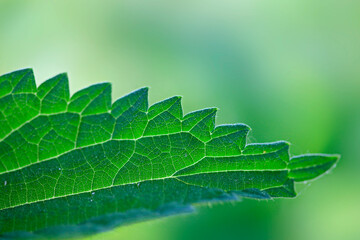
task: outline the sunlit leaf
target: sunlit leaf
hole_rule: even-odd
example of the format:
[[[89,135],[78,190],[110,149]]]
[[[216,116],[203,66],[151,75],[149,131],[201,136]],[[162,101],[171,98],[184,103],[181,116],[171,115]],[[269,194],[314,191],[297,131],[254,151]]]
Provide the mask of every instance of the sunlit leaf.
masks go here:
[[[180,97],[172,97],[148,107],[148,88],[141,88],[111,103],[111,85],[107,83],[93,85],[70,96],[67,75],[62,73],[36,87],[32,70],[26,69],[0,76],[0,233],[7,237],[24,237],[87,234],[106,230],[125,223],[190,211],[193,204],[202,202],[236,200],[242,197],[265,199],[284,197],[290,198],[295,197],[294,183],[315,178],[328,171],[338,160],[338,155],[304,155],[291,158],[289,154],[289,143],[282,141],[267,143],[245,144],[250,129],[246,124],[215,125],[216,108],[203,109],[183,115]]]

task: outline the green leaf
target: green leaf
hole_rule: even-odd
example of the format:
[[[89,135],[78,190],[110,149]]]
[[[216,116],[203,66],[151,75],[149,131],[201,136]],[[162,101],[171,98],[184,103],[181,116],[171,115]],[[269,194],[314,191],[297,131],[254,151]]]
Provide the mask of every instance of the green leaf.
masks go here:
[[[0,76],[0,234],[7,237],[24,237],[87,234],[110,229],[121,224],[178,213],[192,211],[191,205],[202,202],[236,200],[242,197],[265,199],[284,197],[291,198],[296,196],[294,183],[316,178],[329,170],[340,158],[336,155],[305,155],[289,158],[289,143],[282,141],[267,143],[245,144],[250,127],[243,124],[215,125],[216,108],[209,108],[189,113],[183,116],[180,97],[172,97],[148,107],[148,88],[142,88],[123,97],[111,104],[111,86],[108,82],[94,85],[80,91],[70,97],[67,75],[62,73],[36,87],[32,69],[25,69]]]

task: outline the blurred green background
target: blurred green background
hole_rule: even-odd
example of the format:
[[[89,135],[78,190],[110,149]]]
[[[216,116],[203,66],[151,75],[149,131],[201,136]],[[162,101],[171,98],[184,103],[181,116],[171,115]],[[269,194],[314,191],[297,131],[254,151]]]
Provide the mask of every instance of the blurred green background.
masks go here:
[[[325,177],[301,187],[300,195],[297,199],[269,201],[244,200],[240,202],[200,206],[195,214],[181,215],[125,226],[86,239],[247,239],[301,240],[305,239],[350,240],[360,239],[360,34],[360,1],[310,0],[282,1],[248,0],[242,1],[108,1],[0,1],[0,74],[31,66],[34,70],[38,84],[60,72],[68,72],[72,93],[93,83],[105,81],[113,82],[113,100],[142,86],[150,86],[150,103],[175,95],[183,95],[184,113],[206,107],[216,106],[220,108],[216,123],[244,122],[252,127],[250,142],[285,140],[292,142],[291,150],[293,154],[313,152],[340,153],[342,158],[336,169]]]

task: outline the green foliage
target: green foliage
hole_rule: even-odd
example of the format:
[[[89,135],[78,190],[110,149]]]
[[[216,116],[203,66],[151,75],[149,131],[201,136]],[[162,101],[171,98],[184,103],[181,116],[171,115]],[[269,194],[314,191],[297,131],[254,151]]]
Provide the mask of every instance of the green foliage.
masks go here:
[[[265,199],[284,197],[289,198],[295,197],[294,183],[316,178],[334,166],[339,157],[335,155],[311,154],[289,158],[289,143],[282,141],[258,144],[246,144],[246,138],[250,128],[243,124],[221,125],[215,127],[216,109],[210,108],[192,112],[183,116],[180,97],[172,97],[148,107],[147,88],[137,90],[111,103],[111,85],[107,83],[93,85],[70,96],[67,75],[61,74],[43,83],[37,89],[32,70],[26,69],[0,76],[0,233],[9,237],[27,236],[87,234],[105,230],[125,223],[189,211],[192,204],[213,201],[236,200],[242,197]]]

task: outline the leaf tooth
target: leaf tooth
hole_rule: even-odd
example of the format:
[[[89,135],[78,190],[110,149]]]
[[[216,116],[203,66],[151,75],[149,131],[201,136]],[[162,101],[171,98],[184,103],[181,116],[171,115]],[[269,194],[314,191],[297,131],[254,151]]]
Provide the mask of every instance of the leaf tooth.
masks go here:
[[[217,126],[211,135],[211,140],[206,143],[206,152],[208,156],[230,156],[237,155],[241,154],[241,150],[244,149],[246,142],[246,138],[248,133],[251,128],[244,124],[229,124],[227,125],[221,125]]]
[[[148,110],[148,87],[144,87],[130,93],[120,98],[113,103],[112,108],[111,114],[116,118],[117,118],[125,112],[131,108],[137,109],[137,110],[145,112]]]
[[[83,115],[90,115],[94,114],[105,113],[109,111],[111,107],[111,83],[99,83],[101,84],[96,84],[89,87],[81,90],[76,93],[71,97],[69,106],[68,107],[68,111],[81,113]]]
[[[211,133],[214,129],[215,125],[215,119],[216,113],[218,109],[216,108],[208,108],[200,110],[192,112],[191,112],[185,115],[182,122],[182,130],[184,131],[188,131],[201,140],[206,142],[210,140],[211,138]]]
[[[223,136],[239,131],[245,131],[249,132],[251,129],[248,125],[240,123],[235,123],[237,124],[224,124],[216,126],[214,130],[211,135],[213,139],[214,138],[215,138]]]
[[[148,121],[146,113],[148,109],[148,88],[142,88],[117,100],[113,105],[112,115],[116,118],[115,128],[112,137],[114,139],[134,139],[140,137],[143,133]]]
[[[243,155],[263,155],[272,154],[274,159],[280,159],[284,162],[283,163],[287,165],[289,161],[290,156],[289,151],[290,143],[289,143],[285,141],[276,141],[278,142],[264,143],[260,143],[248,144],[242,152]]]
[[[10,93],[10,92],[15,93],[35,93],[36,91],[36,85],[33,70],[29,68],[25,68],[27,69],[24,69],[5,74],[0,76],[0,97],[2,97]]]
[[[290,143],[289,143],[285,141],[275,141],[277,142],[263,143],[257,143],[247,144],[245,148],[241,154],[248,155],[267,153],[279,151],[279,150],[284,149],[287,151],[289,150]]]
[[[167,111],[174,115],[174,116],[180,120],[183,116],[182,117],[181,100],[181,96],[173,96],[175,97],[168,98],[159,102],[156,103],[151,106],[150,107],[148,111],[148,117],[150,120],[163,113]]]
[[[174,133],[182,131],[181,130],[182,109],[181,104],[181,97],[175,96],[176,97],[169,98],[155,104],[150,107],[148,113],[148,122],[144,132],[143,136]]]
[[[38,88],[37,95],[41,100],[41,113],[56,113],[61,112],[66,110],[69,99],[69,85],[68,78],[66,73],[62,73],[48,80],[41,84]]]

